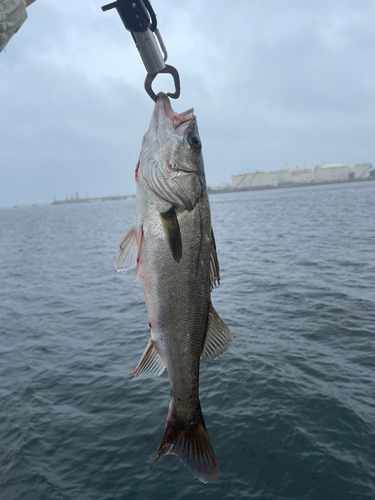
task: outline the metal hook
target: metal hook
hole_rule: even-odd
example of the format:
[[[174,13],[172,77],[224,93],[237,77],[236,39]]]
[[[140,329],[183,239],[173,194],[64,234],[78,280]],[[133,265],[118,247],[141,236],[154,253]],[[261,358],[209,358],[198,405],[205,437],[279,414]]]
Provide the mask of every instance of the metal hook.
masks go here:
[[[160,73],[164,73],[171,74],[174,80],[175,88],[175,93],[166,93],[170,97],[176,99],[180,96],[180,80],[179,75],[176,69],[172,66],[166,65],[164,69],[161,70],[157,73],[151,74],[147,74],[144,85],[146,91],[151,98],[156,102],[157,96],[152,89],[152,83],[156,77]]]

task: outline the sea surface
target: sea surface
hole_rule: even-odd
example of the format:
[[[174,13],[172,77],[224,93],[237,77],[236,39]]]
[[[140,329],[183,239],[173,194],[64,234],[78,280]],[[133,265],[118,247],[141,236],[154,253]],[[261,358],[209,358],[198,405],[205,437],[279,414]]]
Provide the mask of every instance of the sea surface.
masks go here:
[[[135,211],[135,200],[55,206],[20,207],[0,210],[0,498],[6,500],[224,499],[317,500],[373,500],[375,496],[375,181],[212,195],[210,199],[221,273],[221,285],[212,291],[212,303],[234,334],[233,348],[210,365],[201,364],[200,401],[220,470],[220,483],[203,485],[173,456],[165,456],[150,470],[150,463],[163,436],[169,403],[169,386],[166,371],[161,377],[133,379],[133,372],[151,336],[140,282],[134,283],[134,270],[118,274],[113,267],[118,245],[132,224]]]

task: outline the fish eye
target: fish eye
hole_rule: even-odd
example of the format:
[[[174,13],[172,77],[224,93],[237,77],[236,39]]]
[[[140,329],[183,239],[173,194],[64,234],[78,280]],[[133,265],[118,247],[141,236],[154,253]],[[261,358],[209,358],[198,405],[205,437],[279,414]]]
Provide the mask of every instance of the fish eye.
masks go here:
[[[190,144],[192,147],[193,148],[198,151],[199,150],[201,149],[201,142],[198,136],[194,134],[191,134],[188,139]]]

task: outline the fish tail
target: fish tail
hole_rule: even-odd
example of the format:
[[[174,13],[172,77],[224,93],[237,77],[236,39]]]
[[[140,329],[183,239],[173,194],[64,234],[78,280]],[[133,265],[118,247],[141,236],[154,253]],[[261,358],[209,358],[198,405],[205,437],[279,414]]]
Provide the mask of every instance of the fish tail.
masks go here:
[[[163,456],[169,454],[175,454],[192,473],[201,481],[205,483],[214,483],[218,481],[219,477],[219,472],[217,462],[214,453],[206,428],[201,410],[200,405],[192,421],[186,422],[180,420],[174,416],[174,412],[170,411],[168,416],[166,428],[162,441],[156,454],[151,464],[150,468]]]

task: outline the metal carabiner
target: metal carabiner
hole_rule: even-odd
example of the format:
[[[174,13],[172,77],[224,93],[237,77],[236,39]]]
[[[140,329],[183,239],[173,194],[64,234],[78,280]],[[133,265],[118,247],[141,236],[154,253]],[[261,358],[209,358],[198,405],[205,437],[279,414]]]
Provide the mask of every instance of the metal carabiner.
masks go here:
[[[149,0],[118,0],[110,4],[103,6],[101,10],[106,11],[115,8],[127,30],[131,32],[134,41],[148,73],[145,80],[145,90],[152,99],[156,102],[156,96],[152,89],[152,83],[158,73],[166,73],[171,74],[174,80],[175,88],[175,92],[166,94],[171,97],[177,99],[180,94],[180,81],[178,72],[174,67],[166,64],[168,55],[163,40],[157,27],[156,16],[150,3]]]
[[[180,80],[178,72],[173,66],[167,65],[161,70],[157,73],[151,74],[147,74],[144,85],[146,91],[151,98],[156,102],[158,96],[154,92],[152,88],[152,83],[156,77],[160,73],[164,73],[171,74],[174,80],[175,88],[175,93],[166,93],[170,97],[176,99],[180,96]]]

